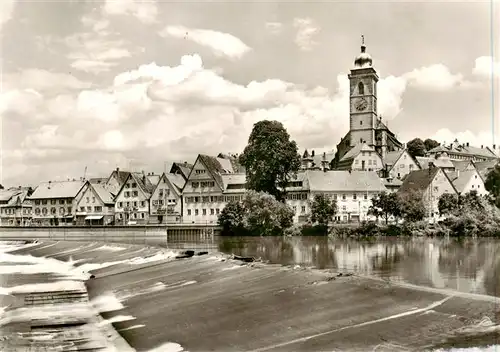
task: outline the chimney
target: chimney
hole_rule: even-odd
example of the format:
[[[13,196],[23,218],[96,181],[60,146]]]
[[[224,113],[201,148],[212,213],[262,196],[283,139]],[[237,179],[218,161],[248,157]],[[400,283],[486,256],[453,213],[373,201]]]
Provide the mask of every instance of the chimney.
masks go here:
[[[117,167],[116,170],[117,174],[119,171],[119,167]]]
[[[493,145],[493,149],[495,150],[496,149],[496,145],[494,143]]]
[[[327,172],[327,167],[326,152],[323,152],[322,161],[322,167],[324,172]]]
[[[484,145],[481,145],[481,149],[483,149]]]
[[[315,152],[313,149],[311,152],[311,157],[314,157],[315,156]]]
[[[466,146],[469,147],[469,142],[468,143],[467,141]]]
[[[186,166],[187,165],[187,161],[184,161],[184,165]]]

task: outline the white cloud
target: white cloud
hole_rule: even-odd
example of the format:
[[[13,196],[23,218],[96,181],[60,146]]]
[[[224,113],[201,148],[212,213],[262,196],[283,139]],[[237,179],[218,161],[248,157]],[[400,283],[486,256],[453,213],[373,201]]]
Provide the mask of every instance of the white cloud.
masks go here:
[[[158,14],[157,3],[153,0],[149,0],[145,1],[141,0],[106,0],[103,8],[103,12],[108,15],[131,15],[135,17],[140,21],[146,24],[152,24],[157,22],[156,18]]]
[[[483,56],[475,59],[475,65],[473,69],[473,74],[483,77],[490,78],[494,76],[500,76],[500,61],[493,60],[491,56]]]
[[[409,80],[410,84],[420,88],[432,90],[447,90],[460,85],[464,79],[462,74],[452,74],[449,69],[449,68],[442,64],[435,64],[433,65],[414,70],[406,74],[405,77]]]
[[[175,38],[179,38],[192,41],[201,45],[208,47],[213,50],[216,55],[221,56],[225,56],[232,59],[238,59],[251,50],[251,48],[238,38],[230,34],[212,30],[189,28],[181,26],[166,26],[159,34],[164,37],[170,36]]]
[[[118,65],[118,60],[129,57],[133,54],[126,48],[126,43],[122,40],[113,38],[118,36],[108,30],[110,25],[109,20],[86,15],[81,18],[82,23],[89,31],[74,34],[65,38],[65,43],[69,49],[68,59],[72,60],[71,67],[80,71],[96,74],[109,71],[113,67]]]
[[[39,91],[59,89],[75,90],[89,87],[90,84],[82,81],[70,74],[57,72],[53,72],[41,69],[25,69],[20,72],[8,74],[4,76],[5,84],[4,89],[14,88],[15,87],[21,89],[31,89]]]
[[[264,25],[266,25],[266,27],[271,34],[275,34],[276,35],[281,33],[283,28],[283,24],[280,22],[268,22]]]
[[[4,24],[10,20],[14,11],[15,1],[16,0],[2,0],[0,7],[0,32],[1,34],[2,27]]]
[[[299,46],[301,50],[307,51],[312,50],[315,45],[319,44],[313,38],[319,33],[320,29],[318,25],[310,18],[295,18],[293,24],[297,31],[295,38],[295,43]]]

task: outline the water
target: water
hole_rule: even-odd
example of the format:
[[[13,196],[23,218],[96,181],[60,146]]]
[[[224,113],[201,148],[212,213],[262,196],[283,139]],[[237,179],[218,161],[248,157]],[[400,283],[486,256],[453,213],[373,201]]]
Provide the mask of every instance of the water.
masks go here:
[[[170,237],[168,245],[172,248],[195,248],[199,250],[216,250],[229,254],[258,257],[275,264],[300,265],[322,269],[333,269],[341,271],[375,276],[386,279],[435,288],[456,290],[471,293],[485,294],[500,297],[500,239],[466,239],[398,238],[385,238],[359,241],[354,239],[329,239],[325,237],[215,237],[211,239],[193,239],[189,240]]]

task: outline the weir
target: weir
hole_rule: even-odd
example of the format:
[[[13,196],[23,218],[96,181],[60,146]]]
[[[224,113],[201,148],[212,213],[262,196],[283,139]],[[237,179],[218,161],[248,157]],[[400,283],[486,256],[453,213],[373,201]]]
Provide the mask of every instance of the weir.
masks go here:
[[[498,321],[500,314],[498,299],[488,296],[464,294],[458,292],[417,287],[352,275],[346,275],[330,270],[317,270],[294,266],[289,267],[235,259],[218,253],[201,254],[192,253],[179,259],[153,248],[135,245],[118,245],[114,248],[97,243],[59,242],[55,243],[42,243],[16,251],[18,255],[30,255],[56,258],[63,261],[74,260],[77,267],[75,272],[91,270],[93,276],[85,282],[91,303],[98,301],[102,318],[110,322],[132,348],[138,351],[182,351],[321,351],[329,350],[352,351],[420,351],[446,345],[462,346],[473,340],[476,346],[492,345],[498,337]]]

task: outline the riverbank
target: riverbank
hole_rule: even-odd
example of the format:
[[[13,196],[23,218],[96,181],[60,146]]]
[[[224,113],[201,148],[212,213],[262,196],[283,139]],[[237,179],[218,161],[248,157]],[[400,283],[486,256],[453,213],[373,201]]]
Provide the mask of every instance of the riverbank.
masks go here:
[[[351,275],[336,271],[310,269],[299,266],[285,266],[235,260],[228,256],[214,253],[174,260],[154,258],[153,249],[138,248],[117,250],[97,250],[98,244],[59,243],[43,244],[16,251],[20,255],[46,256],[65,261],[71,258],[81,265],[93,263],[93,277],[86,282],[90,300],[98,309],[105,320],[110,322],[132,347],[138,351],[208,351],[307,351],[330,350],[355,351],[392,350],[407,351],[431,349],[442,344],[475,340],[475,345],[491,344],[494,340],[486,337],[488,333],[496,338],[498,303],[494,297],[423,288]]]

